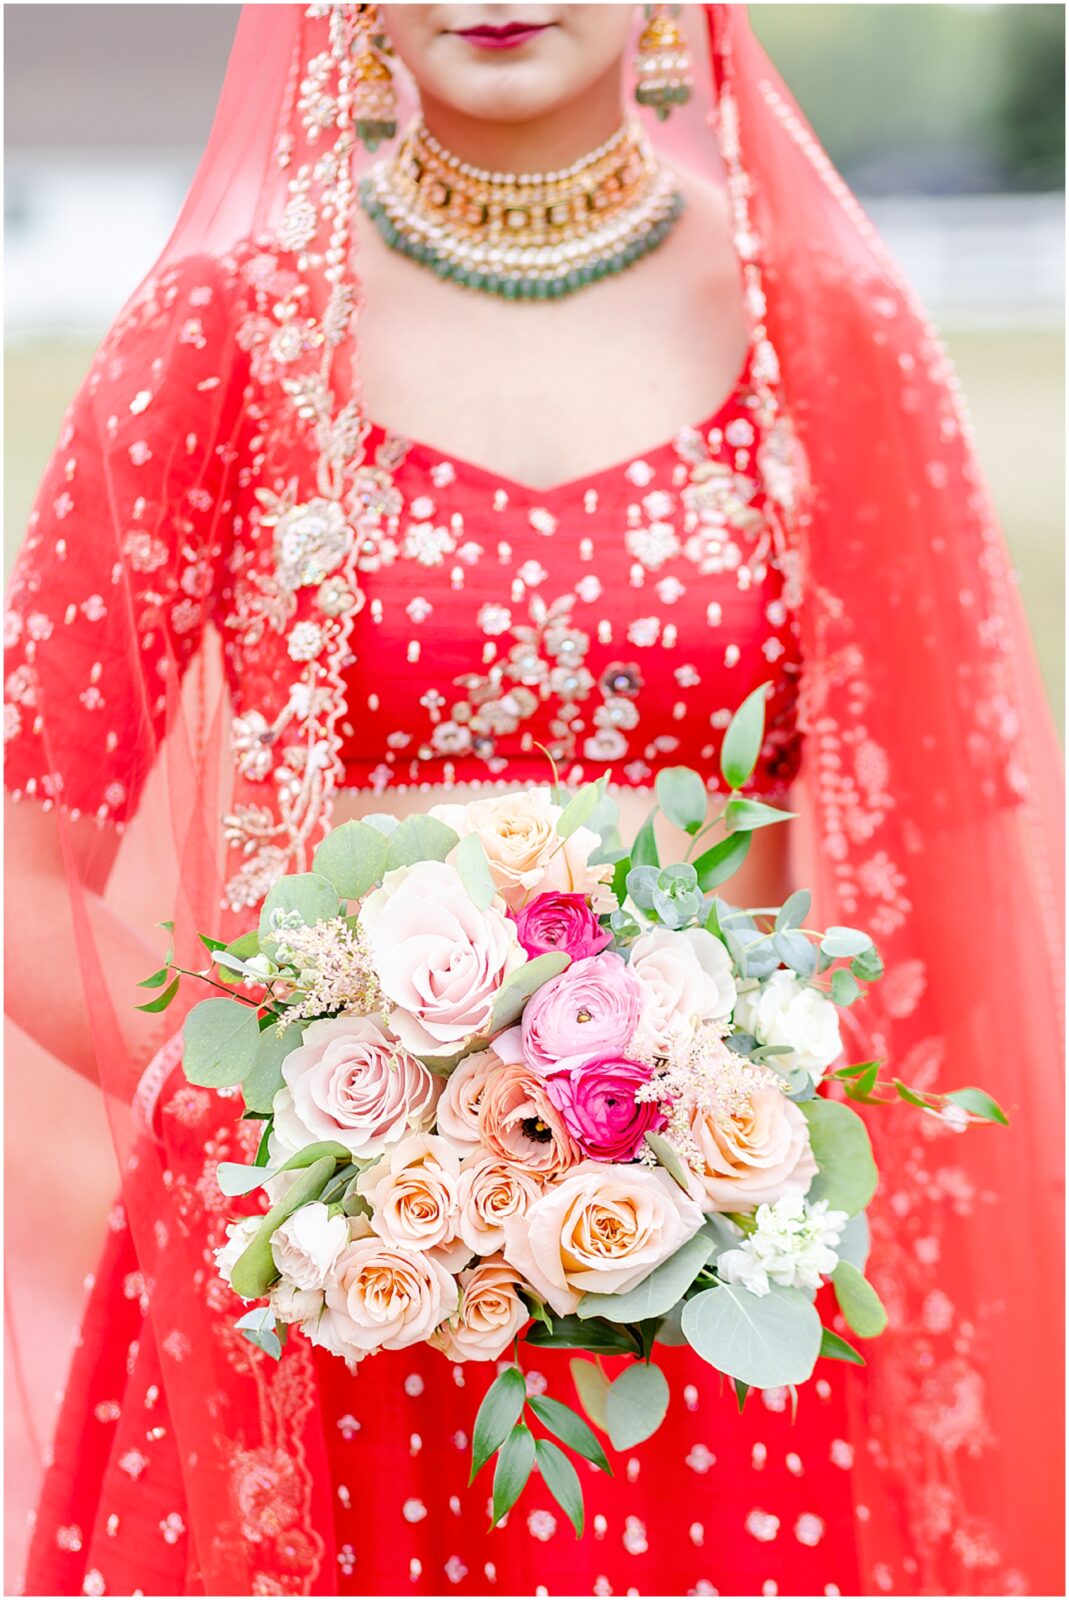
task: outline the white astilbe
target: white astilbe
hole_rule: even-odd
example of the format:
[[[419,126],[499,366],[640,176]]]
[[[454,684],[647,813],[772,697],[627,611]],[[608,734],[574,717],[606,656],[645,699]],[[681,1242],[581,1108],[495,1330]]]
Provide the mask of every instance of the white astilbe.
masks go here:
[[[690,1042],[674,1049],[667,1059],[642,1038],[641,1029],[628,1046],[628,1056],[653,1068],[652,1080],[637,1091],[636,1101],[657,1103],[667,1120],[663,1135],[693,1171],[701,1172],[705,1165],[692,1131],[696,1118],[706,1118],[725,1127],[747,1113],[753,1095],[759,1090],[784,1089],[784,1081],[776,1072],[757,1066],[729,1048],[723,1035],[731,1023],[703,1025]],[[653,1164],[655,1159],[649,1151],[644,1158]]]
[[[760,1297],[768,1294],[773,1284],[815,1291],[823,1279],[834,1273],[840,1259],[835,1251],[848,1220],[848,1213],[830,1210],[826,1200],[810,1203],[798,1195],[789,1195],[772,1205],[762,1204],[755,1213],[756,1230],[736,1248],[723,1252],[716,1261],[716,1271],[723,1282],[737,1283]]]
[[[280,919],[281,925],[269,937],[275,949],[275,961],[294,973],[294,1003],[287,1007],[284,1024],[300,1019],[339,1015],[358,1016],[384,1012],[384,1001],[362,930],[337,917],[308,926],[292,915]]]

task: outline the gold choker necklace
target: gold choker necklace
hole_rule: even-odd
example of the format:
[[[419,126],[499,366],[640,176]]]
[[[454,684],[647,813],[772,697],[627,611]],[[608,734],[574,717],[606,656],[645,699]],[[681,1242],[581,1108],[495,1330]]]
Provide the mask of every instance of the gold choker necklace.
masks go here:
[[[658,247],[679,217],[684,203],[672,174],[658,162],[640,125],[627,123],[605,144],[564,171],[538,175],[480,171],[447,152],[419,120],[392,156],[376,165],[360,183],[360,202],[389,247],[459,285],[511,299],[556,299],[623,270]]]

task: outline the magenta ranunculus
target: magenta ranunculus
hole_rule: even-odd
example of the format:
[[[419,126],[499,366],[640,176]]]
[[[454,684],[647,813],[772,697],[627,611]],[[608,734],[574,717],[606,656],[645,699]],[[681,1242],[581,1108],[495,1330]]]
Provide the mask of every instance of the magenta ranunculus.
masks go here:
[[[621,957],[609,951],[577,961],[537,990],[525,1008],[522,1023],[523,1053],[529,1067],[546,1077],[598,1054],[624,1051],[635,1032],[645,993]]]
[[[512,913],[520,943],[531,958],[553,951],[562,951],[576,961],[598,954],[612,942],[612,932],[602,927],[584,895],[578,893],[548,892],[539,895],[519,911]]]
[[[636,1101],[636,1092],[652,1077],[649,1067],[608,1052],[590,1059],[548,1080],[546,1090],[579,1148],[591,1159],[611,1163],[626,1163],[638,1157],[646,1133],[658,1131],[665,1126],[665,1118],[656,1103]]]

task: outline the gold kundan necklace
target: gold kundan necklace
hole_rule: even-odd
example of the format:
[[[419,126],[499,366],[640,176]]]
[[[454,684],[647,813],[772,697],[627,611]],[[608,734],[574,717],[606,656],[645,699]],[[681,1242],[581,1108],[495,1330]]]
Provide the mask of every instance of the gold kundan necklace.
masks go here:
[[[444,149],[420,120],[408,131],[394,154],[371,169],[360,184],[360,202],[388,246],[446,279],[469,288],[511,299],[556,299],[623,270],[658,247],[676,223],[685,203],[671,172],[659,163],[641,126],[628,122],[606,143],[565,170],[543,174],[492,173],[472,167]]]

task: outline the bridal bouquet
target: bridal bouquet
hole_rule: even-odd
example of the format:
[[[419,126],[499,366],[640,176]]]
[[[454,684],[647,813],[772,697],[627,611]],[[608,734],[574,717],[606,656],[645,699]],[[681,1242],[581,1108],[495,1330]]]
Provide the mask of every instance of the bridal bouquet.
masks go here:
[[[808,927],[810,894],[800,889],[778,907],[743,910],[717,892],[745,859],[753,832],[790,815],[742,794],[764,740],[764,691],[742,706],[725,734],[721,766],[730,794],[711,820],[705,783],[684,767],[658,775],[655,808],[628,849],[603,779],[567,797],[555,784],[396,819],[384,814],[338,826],[317,848],[311,872],[283,877],[268,894],[258,927],[227,946],[202,936],[213,962],[203,977],[229,992],[196,1004],[184,1023],[184,1072],[191,1083],[239,1093],[263,1132],[253,1165],[220,1164],[217,1179],[226,1196],[258,1196],[260,1209],[231,1223],[217,1269],[249,1308],[236,1326],[274,1358],[293,1330],[350,1364],[425,1340],[451,1361],[499,1363],[474,1425],[472,1477],[495,1455],[493,1521],[513,1506],[534,1466],[580,1533],[582,1489],[565,1445],[607,1472],[609,1463],[595,1428],[559,1399],[526,1393],[519,1343],[632,1358],[611,1381],[598,1360],[571,1363],[585,1415],[622,1450],[655,1432],[670,1399],[654,1346],[685,1343],[735,1384],[741,1405],[749,1388],[803,1384],[821,1357],[862,1363],[858,1350],[821,1321],[815,1294],[829,1279],[845,1325],[862,1340],[882,1331],[886,1313],[865,1275],[866,1211],[878,1179],[864,1122],[844,1101],[818,1091],[830,1078],[854,1102],[899,1098],[953,1122],[1006,1119],[976,1088],[935,1097],[878,1081],[879,1062],[843,1066],[840,1016],[883,971],[873,941],[860,929]],[[660,862],[653,824],[658,808],[680,831],[682,860]],[[146,983],[167,989],[149,1006],[162,1010],[182,975],[171,959]]]

